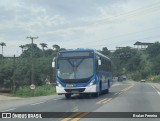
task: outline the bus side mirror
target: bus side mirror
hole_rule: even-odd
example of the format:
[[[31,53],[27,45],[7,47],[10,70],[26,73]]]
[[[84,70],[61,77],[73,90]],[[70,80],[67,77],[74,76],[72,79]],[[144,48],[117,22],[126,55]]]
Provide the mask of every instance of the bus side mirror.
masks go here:
[[[100,67],[101,63],[101,60],[98,60],[98,64]]]
[[[52,62],[52,67],[55,67],[55,62]]]
[[[52,63],[52,67],[55,67],[55,62],[56,60],[54,56]]]

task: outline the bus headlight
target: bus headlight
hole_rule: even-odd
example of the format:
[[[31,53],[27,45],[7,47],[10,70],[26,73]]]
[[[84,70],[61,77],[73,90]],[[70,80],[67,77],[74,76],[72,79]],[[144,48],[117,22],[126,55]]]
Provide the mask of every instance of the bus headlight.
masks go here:
[[[57,85],[58,87],[62,87],[62,86],[57,80]]]
[[[91,86],[95,84],[95,79],[93,79],[89,84],[88,86]]]

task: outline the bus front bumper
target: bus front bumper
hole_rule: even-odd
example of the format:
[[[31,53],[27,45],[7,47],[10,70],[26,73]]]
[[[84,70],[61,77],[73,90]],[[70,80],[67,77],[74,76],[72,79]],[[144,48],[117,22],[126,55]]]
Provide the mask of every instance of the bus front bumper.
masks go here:
[[[56,86],[56,90],[57,94],[64,94],[69,93],[73,94],[86,93],[94,93],[98,91],[96,91],[97,89],[96,85],[91,85],[93,86],[81,87],[73,87],[67,88]]]

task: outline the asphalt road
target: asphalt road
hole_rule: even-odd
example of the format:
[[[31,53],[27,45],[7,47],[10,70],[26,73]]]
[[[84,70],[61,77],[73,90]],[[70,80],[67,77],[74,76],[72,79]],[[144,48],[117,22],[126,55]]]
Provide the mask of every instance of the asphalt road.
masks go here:
[[[151,121],[159,121],[160,119],[156,118],[130,118],[132,119],[126,118],[82,118],[85,117],[94,117],[96,113],[91,113],[94,112],[143,112],[141,113],[148,112],[160,112],[160,90],[147,83],[133,82],[129,81],[126,81],[122,82],[118,82],[114,83],[110,90],[110,94],[103,94],[99,97],[97,98],[89,97],[85,97],[77,95],[74,96],[70,99],[66,99],[63,95],[61,96],[55,95],[54,98],[37,100],[23,105],[22,104],[13,108],[9,108],[4,110],[0,110],[2,112],[55,112],[78,112],[71,115],[67,118],[58,118],[38,119],[31,119],[41,121],[42,120],[52,121],[56,120],[61,121],[76,121],[80,120],[85,121],[91,120],[90,121],[94,120],[98,121],[102,120],[104,121],[108,120],[115,121],[132,121],[136,120]],[[5,121],[17,121],[18,119],[3,119]],[[18,120],[32,120],[30,119],[20,119]],[[79,116],[76,118],[71,118],[75,116]],[[79,112],[87,112],[85,113],[77,113]]]

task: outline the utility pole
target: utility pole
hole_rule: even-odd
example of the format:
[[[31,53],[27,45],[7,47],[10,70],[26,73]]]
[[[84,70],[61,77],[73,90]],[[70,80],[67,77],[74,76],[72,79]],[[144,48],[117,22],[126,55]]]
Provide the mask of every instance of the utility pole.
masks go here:
[[[31,39],[31,67],[32,65],[31,70],[31,82],[33,85],[34,75],[34,70],[33,57],[33,41],[34,39],[38,39],[38,35],[37,37],[30,37],[32,36],[28,37],[27,35],[27,40],[28,38]]]
[[[2,47],[2,55],[1,53],[2,59],[1,57],[3,63],[3,45]]]
[[[15,67],[16,69],[15,62],[15,55],[14,53],[13,64],[13,90],[12,90],[14,94],[15,92],[15,87],[16,89],[15,80]]]

